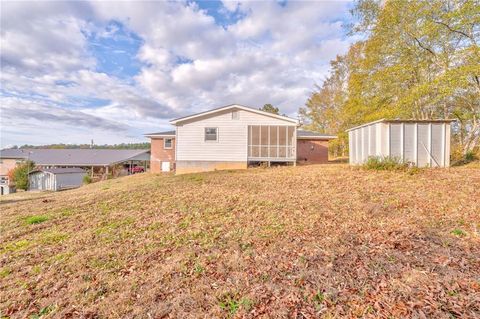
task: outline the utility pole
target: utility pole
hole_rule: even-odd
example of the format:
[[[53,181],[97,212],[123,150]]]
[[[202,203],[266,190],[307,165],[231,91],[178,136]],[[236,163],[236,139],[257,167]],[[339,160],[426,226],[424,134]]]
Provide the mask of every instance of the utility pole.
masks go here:
[[[32,151],[28,151],[27,156],[27,188],[26,190],[28,191],[30,187],[30,180],[29,176],[30,170],[30,156],[33,152]]]

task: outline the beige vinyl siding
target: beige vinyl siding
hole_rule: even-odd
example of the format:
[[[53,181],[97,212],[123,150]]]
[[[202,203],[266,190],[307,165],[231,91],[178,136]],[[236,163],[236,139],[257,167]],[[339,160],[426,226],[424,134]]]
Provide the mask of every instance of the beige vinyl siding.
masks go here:
[[[290,126],[295,127],[295,124],[276,118],[239,109],[234,109],[216,113],[199,118],[196,118],[177,126],[177,147],[176,156],[177,161],[247,161],[247,153],[248,125],[273,125]],[[217,141],[205,141],[205,127],[217,128],[218,137]],[[232,119],[232,111],[238,112],[238,119]]]

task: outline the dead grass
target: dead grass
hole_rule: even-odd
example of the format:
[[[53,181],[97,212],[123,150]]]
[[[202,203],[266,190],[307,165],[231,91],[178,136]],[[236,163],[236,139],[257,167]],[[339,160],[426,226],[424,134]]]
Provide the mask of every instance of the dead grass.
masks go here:
[[[18,202],[8,198],[0,203],[0,317],[23,318],[31,316],[57,317],[164,318],[278,318],[355,317],[388,318],[414,317],[448,318],[453,317],[472,318],[480,316],[480,171],[476,168],[459,168],[444,170],[423,170],[414,175],[401,172],[383,172],[355,170],[342,165],[327,165],[262,169],[233,172],[217,172],[180,176],[144,174],[93,184],[75,190],[29,197],[25,193]],[[49,216],[40,223],[25,223],[32,216]]]

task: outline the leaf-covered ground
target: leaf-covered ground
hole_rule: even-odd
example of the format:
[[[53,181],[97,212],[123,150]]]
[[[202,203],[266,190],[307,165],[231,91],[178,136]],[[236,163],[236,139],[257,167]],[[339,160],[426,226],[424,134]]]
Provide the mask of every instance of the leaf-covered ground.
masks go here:
[[[455,168],[443,170],[427,170],[416,173],[366,171],[341,165],[260,169],[232,172],[217,172],[179,176],[143,174],[94,184],[70,191],[21,197],[6,196],[0,204],[0,315],[13,318],[37,317],[134,318],[315,318],[320,317],[425,318],[480,317],[480,168]]]

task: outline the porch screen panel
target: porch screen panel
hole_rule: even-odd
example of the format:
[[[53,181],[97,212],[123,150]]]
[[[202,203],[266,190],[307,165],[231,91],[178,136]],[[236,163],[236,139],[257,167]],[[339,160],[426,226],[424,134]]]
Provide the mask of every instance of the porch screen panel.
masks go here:
[[[251,157],[252,155],[252,146],[253,142],[252,131],[252,126],[248,126],[247,131],[248,129],[248,134],[247,153],[247,157]]]
[[[280,126],[278,127],[279,131],[279,153],[278,157],[281,158],[285,158],[287,157],[287,153],[285,145],[287,144],[287,127],[283,126]]]
[[[278,126],[269,126],[269,134],[270,138],[269,143],[269,157],[274,157],[274,158],[278,157]]]
[[[288,157],[294,157],[294,150],[295,140],[294,142],[295,137],[294,134],[295,128],[291,126],[289,126],[287,130],[288,141],[287,150]]]
[[[260,142],[261,148],[261,152],[260,157],[265,158],[269,157],[268,156],[268,152],[269,132],[269,127],[267,126],[263,126],[262,124],[261,129],[261,144]]]
[[[249,145],[249,149],[251,149],[251,154],[248,156],[253,157],[260,157],[260,126],[254,125],[256,126],[250,126],[251,128],[252,140],[251,138],[252,143],[253,144]]]
[[[248,127],[248,154],[249,160],[270,161],[275,161],[294,160],[295,156],[295,149],[296,145],[295,140],[295,126],[267,125],[252,125]]]

